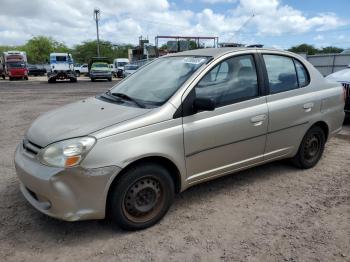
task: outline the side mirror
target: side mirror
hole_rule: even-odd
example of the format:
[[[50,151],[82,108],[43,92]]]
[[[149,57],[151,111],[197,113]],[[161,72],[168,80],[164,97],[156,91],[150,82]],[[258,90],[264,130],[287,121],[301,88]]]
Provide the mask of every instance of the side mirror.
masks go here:
[[[195,98],[194,102],[194,106],[195,110],[200,111],[211,111],[215,110],[215,103],[214,99],[210,98]]]

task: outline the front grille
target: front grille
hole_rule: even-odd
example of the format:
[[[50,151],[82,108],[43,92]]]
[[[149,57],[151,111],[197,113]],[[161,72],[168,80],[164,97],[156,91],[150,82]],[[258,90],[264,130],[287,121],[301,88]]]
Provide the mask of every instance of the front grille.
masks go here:
[[[27,139],[24,139],[23,142],[23,149],[27,152],[33,155],[37,155],[42,148],[42,147],[39,146],[31,142]]]
[[[343,82],[342,85],[344,87],[345,93],[345,108],[344,108],[346,112],[350,111],[350,83],[348,82]]]
[[[349,97],[350,99],[350,83],[342,83],[342,87],[343,86],[345,90],[347,100]]]

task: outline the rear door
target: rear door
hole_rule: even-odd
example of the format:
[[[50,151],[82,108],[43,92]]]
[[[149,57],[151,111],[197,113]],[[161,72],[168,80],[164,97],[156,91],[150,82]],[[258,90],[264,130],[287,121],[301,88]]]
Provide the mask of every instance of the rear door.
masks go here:
[[[247,54],[228,58],[215,65],[197,84],[192,94],[197,97],[213,98],[217,104],[215,110],[196,113],[183,118],[184,139],[186,164],[189,183],[203,180],[251,165],[262,161],[266,139],[268,113],[266,99],[259,88],[258,73],[255,59],[253,54]]]
[[[263,53],[262,58],[266,67],[266,78],[268,82],[268,91],[267,102],[269,113],[269,122],[265,155],[265,160],[281,157],[292,154],[297,150],[303,137],[307,130],[309,125],[309,121],[320,111],[320,103],[316,93],[311,91],[310,79],[306,67],[298,60],[292,57],[287,56],[274,53]]]

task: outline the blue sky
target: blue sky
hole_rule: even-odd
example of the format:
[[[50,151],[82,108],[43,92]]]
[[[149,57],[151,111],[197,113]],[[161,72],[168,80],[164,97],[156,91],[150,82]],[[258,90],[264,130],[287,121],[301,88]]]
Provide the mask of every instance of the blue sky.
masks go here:
[[[1,0],[2,4],[0,11],[0,45],[4,44],[13,45],[22,44],[33,36],[40,35],[46,35],[72,46],[86,40],[95,39],[95,30],[92,12],[95,7],[99,7],[101,11],[100,31],[102,39],[117,43],[129,43],[136,44],[140,35],[147,37],[153,42],[156,35],[213,36],[218,36],[221,42],[233,41],[248,44],[259,43],[270,47],[285,48],[305,42],[319,47],[334,45],[345,48],[350,47],[350,0],[317,1],[313,0],[201,0],[99,0],[50,0],[33,0],[29,1],[13,0]],[[248,19],[254,13],[254,18]],[[210,46],[210,41],[205,43]]]

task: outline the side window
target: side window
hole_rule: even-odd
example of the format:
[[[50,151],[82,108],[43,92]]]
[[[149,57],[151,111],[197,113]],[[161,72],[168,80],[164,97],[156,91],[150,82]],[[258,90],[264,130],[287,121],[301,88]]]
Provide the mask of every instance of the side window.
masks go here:
[[[309,76],[307,71],[303,64],[302,64],[298,61],[294,59],[296,69],[299,83],[300,87],[304,87],[308,85],[309,83]]]
[[[299,88],[294,64],[293,59],[285,56],[275,55],[263,55],[268,75],[269,85],[270,94],[274,94],[295,89]]]
[[[258,96],[258,86],[257,75],[254,60],[252,55],[243,55],[230,58],[222,62],[215,67],[204,76],[197,85],[195,89],[196,97],[203,98],[210,98],[214,99],[217,107],[224,106],[236,102],[252,98]]]

